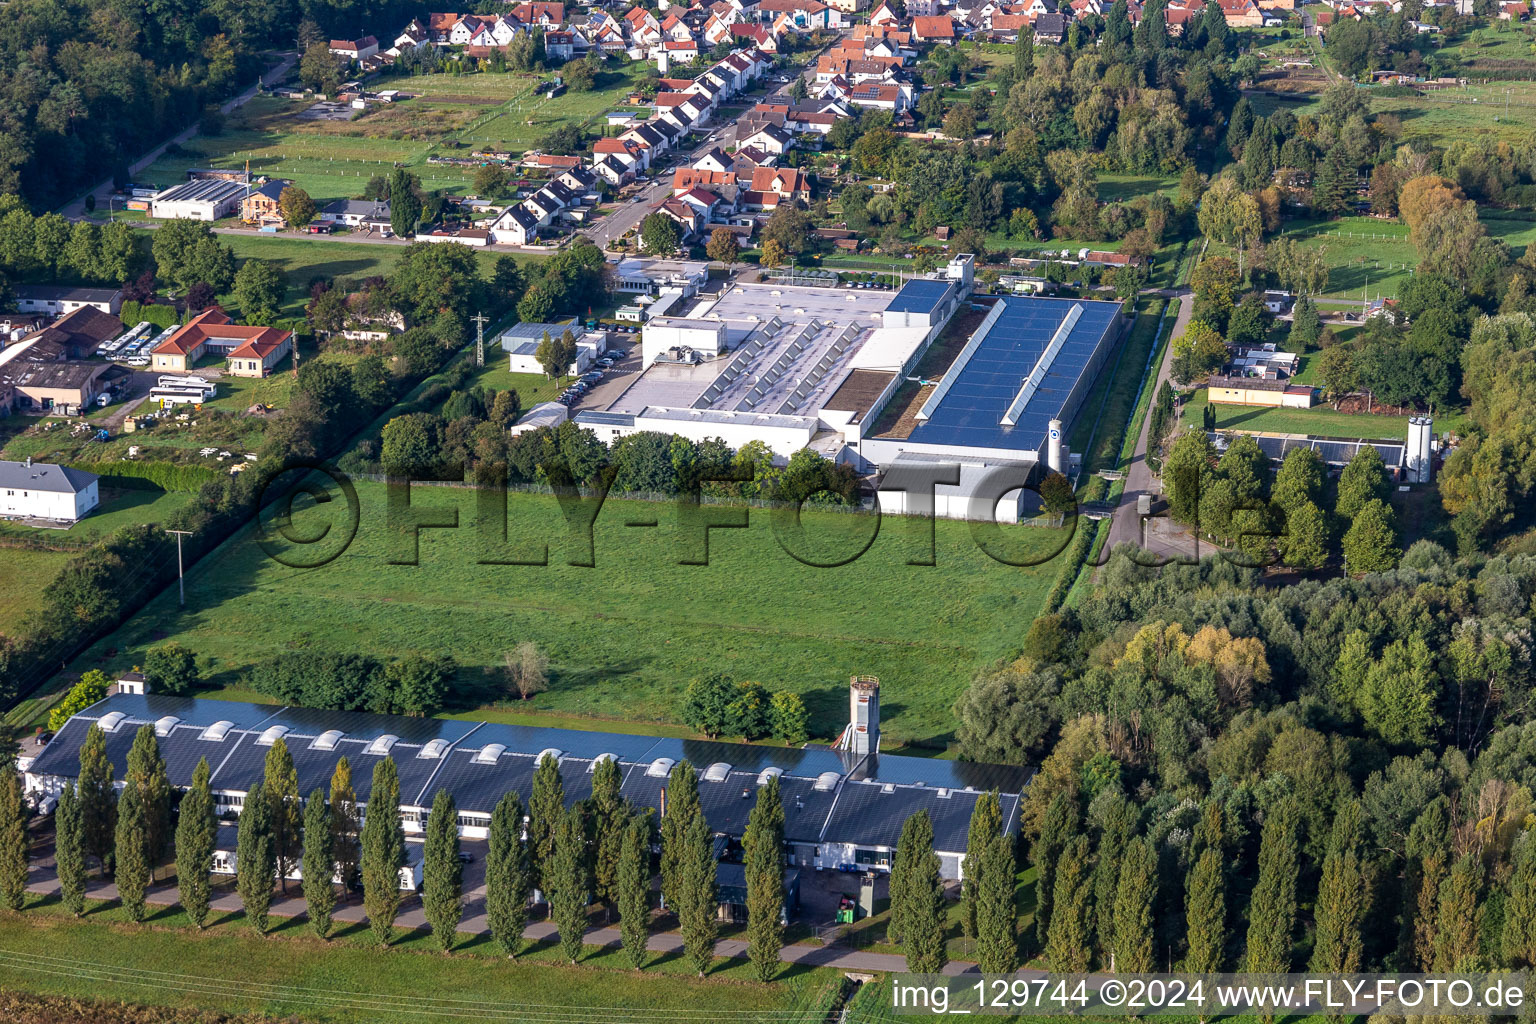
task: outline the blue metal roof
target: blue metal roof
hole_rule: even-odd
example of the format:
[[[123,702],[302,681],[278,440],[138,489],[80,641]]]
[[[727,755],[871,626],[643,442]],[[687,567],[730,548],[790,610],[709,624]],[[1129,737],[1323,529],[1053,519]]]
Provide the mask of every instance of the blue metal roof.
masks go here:
[[[909,434],[912,442],[975,448],[1038,452],[1044,445],[1050,419],[1060,417],[1075,387],[1110,334],[1120,305],[1112,302],[1040,297],[1002,296],[1004,310],[967,361],[950,369],[954,377],[936,409]],[[1001,422],[1034,368],[1074,306],[1082,306],[1082,313],[1011,427]]]
[[[907,282],[897,293],[887,308],[887,312],[931,313],[938,309],[955,286],[954,282],[942,280],[918,279]]]

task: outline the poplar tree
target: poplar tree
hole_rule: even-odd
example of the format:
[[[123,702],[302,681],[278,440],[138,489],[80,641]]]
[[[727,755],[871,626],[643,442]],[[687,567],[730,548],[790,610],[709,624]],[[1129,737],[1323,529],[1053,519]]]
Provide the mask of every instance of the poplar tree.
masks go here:
[[[1412,962],[1422,971],[1431,970],[1435,960],[1435,942],[1440,888],[1446,877],[1450,862],[1450,830],[1445,799],[1441,797],[1430,802],[1411,827],[1407,839],[1408,876],[1406,889],[1413,899],[1413,905],[1405,910],[1404,919],[1405,947]]]
[[[247,794],[239,819],[236,858],[236,886],[249,924],[261,935],[267,932],[276,869],[271,822],[271,806],[266,796],[264,783],[258,779]]]
[[[540,761],[535,770],[528,809],[527,839],[530,870],[535,889],[546,890],[543,875],[554,849],[556,832],[566,816],[563,783],[557,759],[547,753]]]
[[[458,815],[455,801],[447,789],[438,789],[428,818],[423,856],[423,899],[425,914],[440,948],[445,954],[451,950],[462,915],[462,863],[459,858]]]
[[[948,961],[944,931],[945,927],[943,888],[938,855],[933,852],[934,835],[931,818],[925,809],[909,817],[904,825],[898,848],[905,846],[910,852],[906,867],[908,875],[903,885],[903,942],[908,970],[913,973],[940,974]]]
[[[693,819],[702,815],[697,788],[697,775],[691,763],[685,760],[675,765],[670,773],[665,794],[665,810],[660,821],[661,850],[660,867],[663,900],[668,908],[676,909],[676,894],[680,888],[681,870],[685,854],[685,837]]]
[[[145,900],[149,881],[148,840],[142,794],[136,785],[124,785],[118,801],[114,854],[114,877],[122,905],[130,920],[136,923],[143,920],[145,913]]]
[[[516,957],[528,917],[528,902],[531,886],[527,852],[521,840],[524,814],[519,793],[509,792],[499,800],[491,817],[486,865],[486,909],[488,925],[494,939],[508,957]]]
[[[1293,934],[1296,921],[1299,837],[1298,832],[1299,808],[1295,798],[1287,796],[1270,811],[1263,825],[1258,864],[1258,876],[1249,907],[1249,924],[1246,941],[1246,970],[1251,973],[1272,974],[1288,973],[1292,963]]]
[[[617,900],[618,865],[627,824],[630,816],[626,801],[621,792],[622,774],[616,759],[606,758],[598,763],[593,773],[591,797],[589,801],[593,841],[592,857],[594,890],[605,911],[605,918],[611,921]]]
[[[769,982],[779,970],[784,930],[781,921],[784,905],[783,811],[778,776],[773,776],[758,790],[756,802],[750,815],[743,840],[748,922],[748,955],[759,981]]]
[[[1094,870],[1094,919],[1096,947],[1101,966],[1108,966],[1114,945],[1116,897],[1120,879],[1122,858],[1127,844],[1135,834],[1139,816],[1137,808],[1121,794],[1115,794],[1105,810]]]
[[[1528,967],[1536,963],[1536,838],[1528,835],[1519,848],[1510,882],[1501,939],[1503,957],[1509,966]]]
[[[175,839],[175,852],[179,897],[183,910],[199,931],[205,926],[211,903],[210,875],[217,834],[217,822],[211,788],[211,772],[206,759],[201,757],[194,771],[191,786],[181,800]]]
[[[961,922],[963,935],[973,939],[977,934],[977,896],[975,878],[980,860],[988,840],[1000,832],[1002,825],[1000,809],[995,795],[989,793],[981,795],[974,806],[968,830],[966,854],[962,862]]]
[[[998,829],[992,834],[978,837],[982,845],[976,866],[975,905],[978,960],[983,973],[1009,974],[1018,966],[1015,888],[1017,868],[1011,838],[1001,833],[1000,805],[996,791],[982,796],[978,802],[978,813],[982,803],[991,803]],[[967,863],[972,859],[968,848]]]
[[[1433,969],[1438,972],[1469,970],[1469,962],[1477,956],[1484,909],[1482,899],[1484,877],[1482,863],[1476,853],[1468,853],[1457,860],[1441,885],[1438,912],[1438,924],[1435,940],[1435,958]]]
[[[1363,929],[1368,907],[1369,884],[1360,850],[1363,828],[1363,814],[1359,800],[1351,798],[1340,802],[1336,810],[1329,846],[1322,865],[1316,904],[1315,941],[1309,969],[1318,973],[1353,974],[1361,969],[1364,942]]]
[[[278,880],[285,895],[287,877],[298,863],[302,854],[301,838],[302,808],[297,773],[291,754],[283,738],[279,736],[268,750],[264,766],[264,788],[270,805],[274,855]]]
[[[78,776],[79,796],[85,853],[96,858],[103,873],[106,869],[106,859],[113,849],[115,831],[117,798],[113,784],[114,770],[106,754],[105,739],[99,724],[92,723],[80,751],[80,767]]]
[[[1021,83],[1027,80],[1032,74],[1034,66],[1033,39],[1033,33],[1027,25],[1018,32],[1015,44],[1013,57],[1014,79],[1015,83]]]
[[[7,759],[0,763],[0,904],[13,911],[19,911],[22,907],[26,892],[30,838],[27,829],[28,812],[22,798],[22,780],[13,760]]]
[[[1144,836],[1131,839],[1125,849],[1115,898],[1113,964],[1116,972],[1133,973],[1148,973],[1154,968],[1153,915],[1157,894],[1157,855],[1150,840]]]
[[[405,860],[404,835],[399,813],[399,784],[397,768],[392,757],[385,757],[375,764],[361,832],[361,870],[364,892],[364,903],[370,926],[379,944],[389,946],[393,925],[400,906],[400,870]]]
[[[343,756],[338,761],[331,780],[329,805],[332,836],[332,852],[344,891],[357,880],[359,869],[359,816],[348,757]]]
[[[145,851],[148,864],[152,868],[166,858],[171,837],[170,822],[170,803],[171,789],[153,725],[144,725],[138,729],[126,759],[125,783],[136,786],[139,791],[146,841]]]
[[[1221,854],[1215,847],[1208,847],[1200,855],[1188,879],[1186,901],[1187,941],[1186,971],[1197,974],[1221,973],[1226,937],[1225,881]]]
[[[1084,973],[1088,970],[1091,939],[1089,918],[1092,890],[1092,882],[1088,865],[1088,843],[1086,837],[1079,835],[1069,841],[1056,866],[1052,891],[1052,909],[1046,948],[1046,955],[1052,971],[1059,973]]]
[[[81,807],[76,787],[66,782],[61,793],[55,816],[55,858],[63,905],[74,917],[79,917],[84,911],[86,884],[86,867]]]
[[[306,903],[307,917],[316,934],[323,939],[328,939],[332,924],[332,917],[337,900],[334,883],[336,864],[334,853],[332,813],[327,803],[324,789],[316,787],[305,805],[303,822],[302,887]]]
[[[552,850],[544,865],[543,878],[552,917],[558,929],[561,948],[572,964],[576,963],[582,951],[587,918],[587,881],[585,867],[586,826],[581,807],[572,806],[555,824]]]
[[[647,962],[650,908],[649,895],[650,886],[651,825],[648,812],[633,815],[625,828],[617,879],[617,899],[620,921],[622,946],[632,966],[639,971]]]
[[[678,871],[681,896],[677,910],[685,957],[702,978],[712,962],[718,932],[717,915],[718,904],[716,866],[713,850],[713,839],[702,813],[696,809],[690,818],[682,840],[683,844]]]
[[[1076,833],[1078,825],[1076,800],[1070,795],[1062,791],[1053,798],[1043,818],[1040,834],[1030,853],[1031,862],[1036,869],[1036,918],[1037,940],[1043,947],[1048,941],[1058,860]]]
[[[910,902],[907,896],[907,883],[914,872],[914,847],[905,840],[913,821],[909,817],[903,826],[902,835],[894,852],[888,886],[889,910],[886,939],[892,943],[901,944],[904,936],[905,915]]]

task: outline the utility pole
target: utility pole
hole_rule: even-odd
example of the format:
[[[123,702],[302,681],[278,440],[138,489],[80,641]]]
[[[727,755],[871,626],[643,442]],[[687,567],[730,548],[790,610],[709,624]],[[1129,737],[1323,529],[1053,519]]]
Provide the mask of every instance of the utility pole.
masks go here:
[[[477,323],[476,367],[483,367],[485,363],[484,326],[489,321],[480,312],[470,320]]]
[[[178,563],[178,584],[180,607],[185,608],[184,573],[182,554],[182,536],[191,535],[192,531],[168,529],[166,532],[177,535]]]

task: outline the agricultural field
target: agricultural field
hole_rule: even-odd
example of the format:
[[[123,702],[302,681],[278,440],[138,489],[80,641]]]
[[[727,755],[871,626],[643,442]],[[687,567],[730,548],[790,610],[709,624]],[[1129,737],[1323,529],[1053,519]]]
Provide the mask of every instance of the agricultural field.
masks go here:
[[[188,574],[186,610],[165,594],[114,634],[86,652],[74,668],[119,667],[166,638],[176,638],[210,661],[212,687],[236,686],[251,663],[295,647],[375,652],[448,649],[461,661],[457,711],[500,701],[503,654],[525,640],[537,641],[552,660],[552,685],[525,709],[588,717],[674,722],[689,679],[715,670],[805,695],[815,736],[828,740],[845,720],[846,678],[872,672],[886,683],[883,728],[891,745],[917,740],[942,746],[951,738],[953,702],[977,668],[1013,651],[1057,572],[1053,557],[1071,539],[1063,531],[1004,526],[989,544],[1014,561],[1042,564],[1017,568],[994,560],[979,548],[968,523],[937,521],[936,567],[907,565],[922,549],[920,523],[806,510],[802,533],[764,509],[752,509],[746,530],[711,530],[708,566],[678,564],[701,553],[698,531],[684,529],[673,506],[609,501],[596,521],[591,569],[570,565],[587,554],[580,534],[572,536],[552,498],[520,494],[509,496],[509,552],[495,553],[480,540],[472,491],[414,487],[412,507],[459,510],[461,529],[421,531],[419,565],[391,564],[409,558],[409,542],[384,526],[385,486],[359,481],[359,529],[349,548],[321,569],[296,570],[271,559],[245,530]],[[863,557],[833,569],[804,564],[782,550],[777,534],[819,563],[846,559],[868,543]],[[319,519],[345,509],[345,501],[295,512],[296,529],[320,528]],[[486,559],[536,559],[547,551],[548,565],[479,564]],[[659,520],[643,531],[626,523]],[[272,622],[292,623],[292,630],[273,631]]]
[[[1402,97],[1374,95],[1370,107],[1376,114],[1392,114],[1402,121],[1402,141],[1425,140],[1442,146],[1455,139],[1486,137],[1512,143],[1524,143],[1536,129],[1536,81],[1494,81],[1486,83]],[[1536,71],[1536,61],[1532,61],[1526,74]]]

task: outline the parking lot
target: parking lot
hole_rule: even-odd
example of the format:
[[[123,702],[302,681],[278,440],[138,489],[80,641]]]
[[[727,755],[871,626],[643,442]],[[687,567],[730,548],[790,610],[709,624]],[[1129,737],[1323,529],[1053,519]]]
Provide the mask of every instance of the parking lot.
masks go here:
[[[626,350],[626,355],[601,373],[601,377],[590,380],[588,387],[569,406],[572,416],[581,411],[597,411],[606,409],[628,388],[641,367],[640,334],[621,335],[610,343],[610,351],[617,349]],[[599,367],[593,366],[587,374],[598,372]]]

